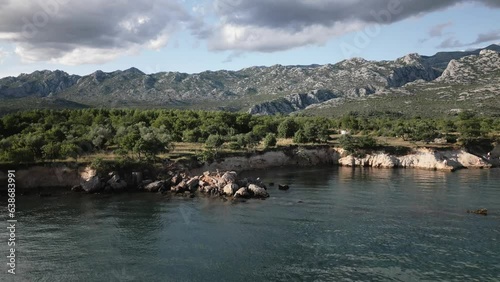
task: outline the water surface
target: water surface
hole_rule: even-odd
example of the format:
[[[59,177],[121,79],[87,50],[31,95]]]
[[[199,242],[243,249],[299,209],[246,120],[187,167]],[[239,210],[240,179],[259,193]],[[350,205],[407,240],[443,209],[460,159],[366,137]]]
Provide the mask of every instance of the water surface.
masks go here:
[[[50,199],[31,196],[18,197],[18,263],[16,280],[6,274],[6,266],[0,276],[1,281],[369,281],[500,281],[500,170],[464,170],[453,173],[416,170],[403,170],[332,168],[283,168],[246,173],[262,177],[266,182],[289,183],[292,189],[285,192],[270,186],[271,199],[263,200],[250,200],[244,203],[234,203],[200,197],[193,199],[167,197],[156,194],[91,195],[57,192]],[[491,212],[488,216],[466,214],[466,209],[477,209],[485,207]],[[2,242],[6,241],[6,232],[2,232]],[[0,249],[6,254],[6,243]]]

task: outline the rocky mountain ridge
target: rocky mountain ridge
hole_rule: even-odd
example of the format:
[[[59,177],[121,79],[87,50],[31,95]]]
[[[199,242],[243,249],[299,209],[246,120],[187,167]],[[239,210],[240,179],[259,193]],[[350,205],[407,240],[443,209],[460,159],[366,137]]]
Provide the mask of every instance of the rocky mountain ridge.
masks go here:
[[[332,104],[342,104],[344,100],[361,100],[389,93],[396,94],[419,94],[413,89],[421,89],[431,85],[436,88],[436,83],[461,85],[477,83],[478,79],[484,84],[489,84],[498,74],[499,63],[497,50],[500,50],[500,46],[492,45],[481,51],[439,53],[434,56],[421,56],[417,54],[410,54],[393,61],[370,61],[359,58],[345,60],[335,64],[303,66],[288,66],[276,65],[269,67],[252,67],[236,71],[208,71],[196,74],[190,74],[175,72],[166,72],[147,74],[135,68],[107,73],[100,71],[84,76],[70,75],[61,71],[37,71],[33,73],[0,79],[0,101],[13,105],[17,103],[34,107],[43,107],[44,103],[57,101],[58,108],[66,103],[76,107],[132,107],[141,106],[186,108],[223,109],[227,108],[240,111],[247,111],[253,114],[287,114],[318,107],[328,108]],[[441,66],[449,58],[446,69]]]

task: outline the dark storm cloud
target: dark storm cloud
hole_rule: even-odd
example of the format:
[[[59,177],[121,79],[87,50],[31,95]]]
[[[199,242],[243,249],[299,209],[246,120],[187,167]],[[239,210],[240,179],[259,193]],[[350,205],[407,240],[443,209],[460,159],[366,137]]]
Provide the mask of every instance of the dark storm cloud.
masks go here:
[[[389,24],[412,17],[447,8],[462,3],[479,3],[496,8],[500,7],[500,1],[496,0],[372,0],[318,0],[314,1],[304,0],[214,0],[214,8],[220,19],[219,26],[215,27],[209,38],[209,48],[216,50],[237,50],[269,52],[290,49],[295,47],[313,44],[323,44],[330,38],[374,24]],[[436,27],[431,36],[443,35],[443,31],[449,24]],[[443,45],[453,45],[457,43],[450,39],[443,43]]]
[[[314,25],[319,25],[330,26],[337,22],[351,21],[356,20],[367,23],[376,23],[381,22],[377,14],[384,11],[390,11],[392,5],[398,11],[392,14],[390,18],[384,18],[381,20],[391,23],[410,17],[440,9],[453,5],[462,1],[446,0],[421,0],[417,1],[411,0],[354,0],[350,1],[344,0],[319,0],[315,1],[299,0],[216,0],[215,6],[219,15],[224,16],[228,22],[243,25],[249,25],[262,26],[274,28],[285,28],[300,29],[307,26]]]

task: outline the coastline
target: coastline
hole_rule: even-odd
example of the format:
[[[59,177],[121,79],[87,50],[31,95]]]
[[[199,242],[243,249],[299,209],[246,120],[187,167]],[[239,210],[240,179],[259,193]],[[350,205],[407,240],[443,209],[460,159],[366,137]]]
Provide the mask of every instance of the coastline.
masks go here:
[[[277,150],[255,153],[249,156],[230,156],[218,161],[196,167],[180,168],[176,171],[182,170],[188,175],[199,175],[206,171],[234,171],[238,172],[288,166],[310,166],[325,165],[332,166],[385,168],[389,169],[400,168],[406,168],[430,170],[453,171],[461,169],[486,169],[497,167],[499,163],[491,163],[482,158],[467,152],[462,149],[438,151],[427,148],[416,149],[409,154],[399,156],[382,152],[368,154],[363,157],[359,156],[347,155],[343,149],[324,146],[318,146],[313,148],[299,147],[286,148],[282,150]],[[45,166],[32,166],[17,170],[17,186],[21,189],[31,190],[38,188],[68,188],[82,184],[98,174],[96,170],[86,166],[71,167],[64,164]],[[127,183],[134,183],[132,173],[128,170],[119,172]],[[149,173],[151,179],[160,179],[161,171]],[[0,171],[0,181],[4,181],[6,175],[4,171]],[[134,169],[138,171],[145,170],[141,166]]]

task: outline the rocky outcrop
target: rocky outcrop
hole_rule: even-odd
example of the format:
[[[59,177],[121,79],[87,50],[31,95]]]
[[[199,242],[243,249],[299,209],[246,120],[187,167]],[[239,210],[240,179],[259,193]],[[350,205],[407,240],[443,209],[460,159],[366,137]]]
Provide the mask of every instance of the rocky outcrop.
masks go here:
[[[406,56],[397,60],[402,66],[394,68],[389,76],[387,80],[389,87],[400,87],[410,82],[420,80],[427,81],[431,81],[437,78],[440,74],[440,72],[432,68],[432,66],[422,59],[421,55],[415,54],[410,54]]]
[[[436,81],[451,83],[477,83],[488,77],[488,76],[497,74],[500,70],[500,53],[493,50],[485,50],[480,51],[479,55],[472,55],[456,60],[452,60],[442,74]]]
[[[286,114],[301,110],[306,108],[312,105],[321,103],[338,97],[338,95],[333,92],[329,90],[314,90],[308,93],[296,94],[288,95],[282,98],[258,104],[249,109],[248,113],[255,115],[272,115],[280,113],[282,114]]]
[[[204,194],[214,196],[223,196],[235,198],[265,198],[269,197],[265,187],[260,179],[242,178],[241,179],[237,178],[237,173],[233,171],[229,171],[224,173],[205,171],[203,175],[196,177],[200,179],[198,192],[199,191]]]
[[[403,156],[392,156],[385,153],[381,153],[369,154],[364,157],[355,157],[351,155],[339,159],[339,165],[355,167],[356,166],[365,167],[388,168],[414,168],[434,170],[444,170],[453,171],[462,168],[488,168],[492,166],[480,157],[471,154],[463,150],[443,151],[437,151],[430,149],[420,149],[411,154]]]

